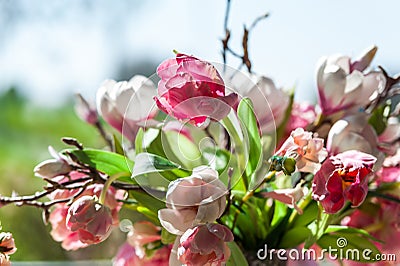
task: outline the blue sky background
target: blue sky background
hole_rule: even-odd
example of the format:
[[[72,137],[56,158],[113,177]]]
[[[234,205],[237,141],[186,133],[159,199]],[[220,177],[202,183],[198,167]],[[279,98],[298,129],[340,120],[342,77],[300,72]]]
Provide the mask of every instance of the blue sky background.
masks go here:
[[[63,102],[74,92],[81,92],[90,99],[94,99],[96,90],[104,79],[117,77],[124,65],[133,65],[148,61],[156,64],[173,55],[171,50],[175,49],[210,61],[221,62],[220,41],[223,36],[223,22],[226,2],[221,0],[187,1],[183,0],[115,1],[100,0],[90,1],[1,0],[0,8],[0,90],[16,85],[37,104],[53,106]],[[254,18],[268,11],[271,17],[259,23],[250,36],[250,54],[255,72],[272,77],[276,83],[285,88],[297,86],[297,99],[315,100],[315,64],[321,56],[340,53],[356,56],[367,47],[373,44],[378,45],[379,49],[373,64],[385,66],[391,75],[400,72],[399,22],[398,15],[400,1],[363,1],[359,0],[345,1],[280,0],[258,1],[232,0],[229,28],[232,32],[231,46],[236,50],[240,51],[243,24],[250,25]],[[239,63],[232,59],[227,62],[235,68]]]

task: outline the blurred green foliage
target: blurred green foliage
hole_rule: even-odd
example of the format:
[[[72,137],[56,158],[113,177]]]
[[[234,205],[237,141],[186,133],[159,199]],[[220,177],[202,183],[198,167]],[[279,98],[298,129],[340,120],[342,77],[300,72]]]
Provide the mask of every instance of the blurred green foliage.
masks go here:
[[[30,103],[18,93],[17,89],[12,88],[0,96],[0,195],[9,196],[14,191],[21,195],[27,195],[41,189],[45,183],[40,178],[33,176],[33,169],[38,163],[52,157],[48,154],[47,147],[51,144],[57,151],[66,147],[60,140],[63,136],[75,137],[87,147],[102,147],[104,144],[97,131],[92,127],[79,119],[74,112],[72,99],[63,106],[56,108],[51,108],[44,106],[36,106]],[[59,243],[55,242],[49,234],[50,226],[45,226],[42,220],[42,215],[40,210],[30,207],[17,207],[13,205],[9,205],[0,209],[0,219],[4,231],[9,231],[13,233],[18,250],[12,257],[12,260],[64,260],[70,258],[86,258],[79,255],[84,252],[87,258],[107,258],[111,258],[109,254],[101,252],[96,256],[95,251],[89,248],[79,252],[66,252],[61,248]]]

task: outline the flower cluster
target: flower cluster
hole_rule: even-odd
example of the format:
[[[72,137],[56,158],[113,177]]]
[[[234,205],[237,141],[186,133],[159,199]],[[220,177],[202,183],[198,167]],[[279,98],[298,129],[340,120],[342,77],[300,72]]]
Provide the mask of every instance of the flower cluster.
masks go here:
[[[119,222],[118,212],[124,207],[146,219],[130,224],[126,239],[113,260],[114,266],[147,265],[241,265],[257,248],[266,243],[273,248],[293,248],[301,244],[307,247],[318,245],[322,248],[335,243],[337,234],[342,230],[355,241],[363,241],[365,247],[378,252],[387,250],[397,252],[400,247],[392,243],[391,233],[399,234],[399,131],[398,80],[389,76],[383,69],[372,70],[369,66],[377,50],[372,46],[356,61],[346,56],[324,57],[318,65],[317,74],[318,105],[294,101],[293,93],[277,88],[270,78],[252,73],[244,74],[239,71],[228,71],[193,56],[177,53],[176,57],[162,62],[156,71],[160,79],[157,86],[147,77],[135,76],[129,81],[106,80],[98,90],[95,108],[79,95],[76,108],[77,114],[85,121],[98,129],[107,146],[103,149],[88,149],[77,140],[69,138],[62,139],[69,147],[59,152],[49,149],[53,158],[38,164],[33,172],[47,183],[44,190],[31,196],[0,197],[0,206],[12,203],[42,208],[45,218],[53,226],[49,234],[67,250],[76,250],[105,241]],[[7,265],[8,255],[16,251],[11,234],[2,234],[0,241],[0,265]],[[121,141],[111,137],[104,127],[104,122],[124,135]]]

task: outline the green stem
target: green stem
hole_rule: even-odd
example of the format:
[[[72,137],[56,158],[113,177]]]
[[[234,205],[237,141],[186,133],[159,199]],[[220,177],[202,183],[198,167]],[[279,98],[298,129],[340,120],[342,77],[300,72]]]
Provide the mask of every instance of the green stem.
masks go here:
[[[380,192],[370,190],[369,192],[368,190],[368,196],[378,197],[381,198],[398,203],[400,203],[400,199],[396,197],[386,194],[378,193]]]
[[[256,190],[257,189],[264,183],[272,178],[276,173],[276,171],[271,171],[266,175],[261,183],[255,188],[246,192],[247,193],[243,196],[241,201],[239,207],[242,207],[244,203],[246,203],[254,194]],[[231,227],[232,231],[235,227],[238,216],[240,212],[238,210],[235,214],[234,219],[232,223],[232,229]]]
[[[245,162],[244,151],[243,142],[238,133],[229,115],[222,120],[222,121],[225,127],[228,132],[229,136],[232,136],[233,141],[235,148],[235,153],[237,157],[238,163],[238,173],[245,174]],[[242,178],[244,185],[247,190],[248,186],[247,178]]]
[[[307,207],[311,200],[311,193],[312,195],[311,191],[298,205],[300,209],[305,210],[306,206]],[[291,227],[293,222],[298,215],[299,215],[297,211],[293,211],[290,216],[288,221],[289,227],[290,229]]]
[[[110,176],[104,184],[103,188],[100,195],[99,202],[100,204],[104,205],[107,193],[108,190],[112,183],[113,182],[119,178],[123,176],[125,176],[129,175],[129,173],[123,172],[115,174],[111,176]]]

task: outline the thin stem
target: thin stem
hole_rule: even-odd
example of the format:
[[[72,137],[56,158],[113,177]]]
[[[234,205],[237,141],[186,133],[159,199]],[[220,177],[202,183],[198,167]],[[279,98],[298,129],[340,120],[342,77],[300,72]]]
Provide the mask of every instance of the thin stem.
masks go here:
[[[112,183],[113,182],[117,180],[119,178],[128,174],[124,172],[123,172],[112,175],[108,178],[104,184],[103,188],[100,195],[99,202],[100,204],[104,204],[106,198],[107,192]]]

